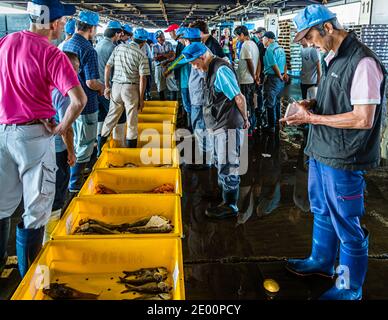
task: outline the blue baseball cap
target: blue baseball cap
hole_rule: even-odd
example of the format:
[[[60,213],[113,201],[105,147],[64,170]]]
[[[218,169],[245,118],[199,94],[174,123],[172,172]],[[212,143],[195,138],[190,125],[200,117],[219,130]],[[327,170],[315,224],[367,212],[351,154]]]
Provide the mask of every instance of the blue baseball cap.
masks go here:
[[[200,29],[196,28],[186,28],[182,37],[184,39],[200,39],[201,37],[201,33]]]
[[[157,32],[156,30],[155,37],[157,39],[163,35],[164,35],[164,32],[162,30],[158,30]]]
[[[28,2],[27,11],[31,16],[40,17],[44,17],[45,14],[48,14],[50,23],[65,16],[73,16],[76,12],[76,7],[72,5],[63,4],[57,0],[33,0]],[[46,13],[46,7],[49,10]]]
[[[312,4],[308,6],[296,16],[293,20],[295,25],[297,29],[297,33],[295,37],[294,42],[296,43],[300,41],[305,37],[312,27],[320,24],[332,19],[336,17],[336,14],[332,12],[327,8],[323,5]]]
[[[69,19],[65,25],[64,29],[65,33],[70,34],[68,35],[73,35],[75,32],[76,27],[76,23],[75,19],[70,19],[70,21]]]
[[[122,26],[122,28],[125,32],[130,33],[132,34],[133,32],[133,28],[128,24],[126,24]]]
[[[177,29],[176,34],[177,38],[178,38],[183,36],[186,28],[184,27],[180,27],[182,28]]]
[[[108,26],[107,24],[107,29],[122,29],[122,28],[121,24],[117,21],[109,21]]]
[[[147,41],[149,36],[148,32],[144,29],[142,28],[138,28],[140,29],[136,29],[134,33],[134,39],[142,41]]]
[[[181,64],[185,64],[193,61],[204,55],[208,50],[207,45],[206,47],[203,43],[197,42],[192,44],[191,44],[185,48],[182,52],[182,55],[185,57],[178,63]]]
[[[99,16],[98,14],[91,11],[82,11],[79,13],[78,20],[89,25],[94,26],[98,26],[99,24]]]

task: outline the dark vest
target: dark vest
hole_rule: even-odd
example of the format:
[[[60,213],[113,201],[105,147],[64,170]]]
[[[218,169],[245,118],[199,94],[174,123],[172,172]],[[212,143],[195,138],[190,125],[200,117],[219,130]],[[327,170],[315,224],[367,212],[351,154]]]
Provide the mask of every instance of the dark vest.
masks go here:
[[[320,125],[312,125],[309,132],[308,142],[305,151],[307,155],[331,167],[346,170],[366,170],[374,168],[378,166],[380,161],[380,136],[382,116],[382,111],[385,100],[386,71],[379,59],[368,47],[361,43],[352,32],[345,39],[339,48],[337,56],[330,63],[328,67],[323,62],[323,76],[318,88],[317,103],[314,113],[321,115],[330,115],[341,114],[353,111],[350,95],[353,77],[359,63],[363,58],[370,57],[374,59],[380,65],[384,75],[384,80],[381,86],[381,104],[376,106],[376,110],[373,128],[369,130],[349,129],[338,129]]]
[[[203,110],[205,123],[207,129],[217,130],[218,129],[235,129],[243,127],[243,118],[236,104],[235,99],[231,101],[221,92],[221,93],[216,92],[215,84],[217,72],[220,67],[225,66],[235,72],[229,63],[220,58],[216,57],[210,64],[206,80],[205,97],[205,101]]]

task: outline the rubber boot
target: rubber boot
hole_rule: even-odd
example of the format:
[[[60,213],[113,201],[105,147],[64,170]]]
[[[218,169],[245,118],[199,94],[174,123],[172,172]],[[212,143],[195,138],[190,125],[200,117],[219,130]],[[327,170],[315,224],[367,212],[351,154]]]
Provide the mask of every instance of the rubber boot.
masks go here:
[[[159,92],[159,95],[160,101],[165,101],[166,100],[165,93],[166,92],[163,91]]]
[[[50,237],[58,223],[59,223],[61,216],[61,214],[62,210],[60,209],[52,212],[49,220],[45,227],[44,239],[43,240],[43,245],[49,241],[50,239]]]
[[[313,231],[312,248],[310,257],[306,259],[288,259],[286,267],[289,271],[301,276],[318,275],[329,277],[334,277],[335,273],[334,268],[338,250],[338,238],[329,216],[325,216],[314,214],[314,220]]]
[[[120,123],[116,125],[112,132],[112,136],[115,146],[119,148],[123,148],[125,147],[126,131],[126,123]]]
[[[17,254],[19,271],[22,278],[24,277],[28,270],[31,265],[37,256],[42,247],[42,245],[44,234],[44,227],[37,229],[24,229],[23,223],[21,223],[17,226],[16,235],[16,250]]]
[[[126,148],[136,148],[137,146],[137,139],[132,139],[134,140],[126,140]]]
[[[74,167],[70,167],[70,174],[69,191],[73,193],[76,193],[80,191],[84,182],[84,177],[83,172],[86,165],[86,163],[76,163]]]
[[[101,157],[100,156],[102,153],[103,146],[104,146],[108,139],[108,137],[102,137],[100,134],[97,139],[98,143],[98,149],[97,147],[98,152],[97,153],[97,157]]]
[[[341,275],[338,277],[335,285],[320,297],[320,300],[362,300],[362,287],[364,283],[367,271],[368,261],[369,231],[364,230],[366,236],[364,240],[360,242],[341,243],[340,250],[340,269]]]
[[[10,218],[0,219],[0,274],[1,274],[6,264],[8,256],[7,253],[7,248],[10,234],[11,220]]]
[[[239,189],[238,189],[226,192],[224,189],[223,194],[223,202],[217,206],[216,207],[208,208],[205,213],[208,217],[216,219],[224,219],[238,216],[238,209],[237,205],[239,193]]]

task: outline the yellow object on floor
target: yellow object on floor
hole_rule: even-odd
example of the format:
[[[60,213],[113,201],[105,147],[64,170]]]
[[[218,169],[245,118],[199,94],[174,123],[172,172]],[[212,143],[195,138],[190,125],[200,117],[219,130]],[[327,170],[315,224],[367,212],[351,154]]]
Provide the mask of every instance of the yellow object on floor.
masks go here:
[[[14,294],[11,300],[40,300],[51,299],[43,293],[42,289],[52,283],[65,283],[70,287],[77,290],[98,295],[98,300],[118,300],[139,298],[140,294],[127,293],[120,294],[126,289],[124,285],[118,283],[119,277],[123,275],[123,271],[133,271],[141,268],[160,267],[166,267],[170,275],[166,282],[172,289],[171,293],[174,300],[185,300],[181,239],[94,239],[96,240],[52,241],[47,243],[31,267]]]
[[[162,114],[139,114],[138,117],[138,122],[141,123],[158,123],[169,122],[173,124],[176,124],[177,117],[176,115]]]
[[[144,104],[145,107],[169,107],[178,108],[179,106],[179,105],[178,101],[159,101],[156,100],[152,101],[145,101]]]
[[[176,108],[168,107],[144,107],[144,108],[141,114],[161,114],[166,115],[164,114],[172,115],[176,115],[178,110]]]
[[[145,193],[149,196],[150,202],[153,194],[149,193],[152,190],[165,184],[170,184],[174,186],[174,193],[181,196],[182,194],[181,174],[180,169],[174,168],[136,168],[132,169],[119,169],[115,170],[109,169],[102,169],[93,171],[80,191],[79,196],[94,196],[97,185],[102,185],[107,188],[111,189],[121,194],[140,194]],[[102,197],[109,197],[114,195],[98,195]]]
[[[178,150],[176,148],[172,149],[146,148],[139,148],[135,149],[125,148],[119,148],[115,149],[105,149],[95,164],[94,169],[104,169],[127,166],[146,167],[157,167],[170,166],[174,168],[179,168],[179,163],[180,159]]]
[[[81,197],[74,199],[66,211],[64,216],[52,234],[53,240],[65,240],[84,239],[88,240],[94,238],[151,238],[155,239],[173,237],[178,238],[182,237],[182,218],[180,197],[175,195],[156,195],[152,196],[152,202],[148,195],[125,195],[127,196],[95,197]],[[81,219],[93,219],[110,224],[115,224],[132,223],[146,217],[154,216],[152,215],[159,215],[169,219],[174,227],[174,230],[170,233],[140,234],[96,235],[72,235],[78,226]]]

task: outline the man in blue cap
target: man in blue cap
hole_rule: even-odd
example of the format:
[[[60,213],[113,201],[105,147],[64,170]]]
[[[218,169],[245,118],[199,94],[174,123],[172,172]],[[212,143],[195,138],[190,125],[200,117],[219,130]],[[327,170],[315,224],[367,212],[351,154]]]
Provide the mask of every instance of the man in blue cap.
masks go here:
[[[104,38],[97,44],[95,49],[97,53],[98,57],[98,62],[100,78],[99,80],[105,87],[105,71],[106,65],[111,55],[114,50],[119,39],[122,37],[123,33],[122,25],[117,21],[109,21],[106,29],[104,32]],[[110,101],[103,96],[99,96],[98,99],[99,103],[98,124],[98,128],[97,132],[98,136],[98,150],[97,155],[99,156],[101,153],[101,143],[100,141],[102,126],[105,119],[109,110]],[[119,120],[116,128],[116,132],[124,132],[126,120],[124,112]]]
[[[121,44],[126,43],[132,40],[133,36],[133,27],[128,24],[124,24],[123,26],[122,24],[123,33],[121,37],[117,42],[117,44]]]
[[[265,77],[263,87],[263,107],[266,113],[268,122],[268,126],[263,128],[263,131],[274,134],[278,126],[278,122],[280,118],[280,95],[284,88],[285,84],[288,80],[286,55],[284,49],[279,45],[273,32],[269,31],[263,35],[263,43],[266,48],[266,52],[263,60],[264,64],[264,71]]]
[[[67,56],[52,44],[49,40],[57,40],[62,34],[67,16],[73,15],[76,11],[74,6],[65,5],[55,0],[35,0],[27,4],[31,22],[30,29],[8,35],[0,39],[0,101],[0,179],[2,186],[0,197],[0,274],[4,268],[7,258],[7,249],[11,225],[11,217],[23,198],[24,209],[22,220],[18,225],[16,231],[16,247],[19,271],[23,277],[41,249],[44,235],[44,229],[50,217],[54,200],[56,173],[57,168],[55,154],[55,135],[65,135],[86,104],[86,98],[75,72]],[[58,125],[52,121],[55,115],[51,95],[53,88],[57,88],[63,96],[69,96],[70,104],[62,122]]]
[[[64,29],[66,36],[65,40],[61,43],[58,46],[59,49],[62,50],[65,43],[69,40],[70,40],[74,33],[75,33],[76,23],[75,19],[72,18],[67,21],[67,22]]]
[[[282,120],[291,125],[311,124],[305,154],[310,157],[309,166],[309,196],[314,220],[312,250],[310,257],[304,260],[294,259],[288,261],[288,269],[300,275],[318,274],[331,277],[335,275],[334,267],[339,248],[339,266],[337,270],[339,276],[334,287],[325,293],[320,299],[341,300],[358,300],[362,298],[362,288],[367,271],[369,235],[368,231],[361,227],[360,221],[365,211],[364,207],[365,171],[380,166],[380,134],[383,105],[385,101],[386,70],[375,53],[362,43],[353,32],[347,33],[338,22],[336,15],[322,5],[312,5],[307,7],[294,18],[298,33],[295,38],[295,43],[305,39],[309,45],[313,45],[327,55],[323,67],[323,76],[320,83],[316,100],[304,101],[295,104],[296,112]]]
[[[240,184],[239,170],[240,162],[240,152],[243,136],[243,129],[249,129],[250,124],[248,119],[246,101],[239,88],[237,77],[231,65],[223,59],[213,55],[205,45],[201,43],[193,43],[184,49],[183,54],[185,58],[181,63],[190,63],[194,69],[198,69],[206,73],[205,84],[205,101],[203,109],[205,123],[207,129],[211,130],[214,140],[214,159],[218,172],[218,181],[222,189],[223,202],[217,206],[206,209],[206,216],[217,219],[223,219],[231,217],[236,217],[238,213],[239,184]]]
[[[141,49],[145,45],[148,38],[148,32],[143,29],[136,29],[134,35],[133,41],[128,44],[122,44],[116,47],[107,63],[105,74],[105,85],[106,83],[105,97],[111,100],[109,111],[103,125],[100,141],[102,146],[104,144],[123,113],[126,113],[127,124],[126,147],[133,148],[137,148],[138,132],[138,113],[141,112],[144,106],[144,94],[147,82],[147,76],[150,76],[149,62],[147,57]],[[110,82],[112,67],[114,70],[112,81],[112,88]]]
[[[63,50],[77,54],[80,61],[79,79],[88,98],[87,104],[83,111],[74,124],[74,133],[75,149],[77,160],[76,165],[71,168],[71,174],[69,186],[69,190],[74,197],[82,187],[84,181],[83,176],[84,169],[91,159],[94,149],[94,145],[97,138],[98,108],[98,96],[103,95],[105,87],[99,80],[100,78],[97,53],[90,42],[95,37],[99,20],[99,14],[89,11],[81,11],[77,17],[76,32],[70,40],[64,45]]]

